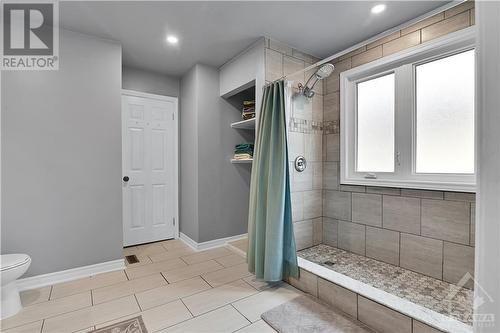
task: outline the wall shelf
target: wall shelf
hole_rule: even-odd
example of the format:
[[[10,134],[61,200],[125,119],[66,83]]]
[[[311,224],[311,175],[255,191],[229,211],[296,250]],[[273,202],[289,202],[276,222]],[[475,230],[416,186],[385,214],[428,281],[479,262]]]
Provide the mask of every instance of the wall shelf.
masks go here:
[[[255,129],[255,118],[251,118],[253,119],[244,120],[232,123],[231,126],[232,128],[241,129]]]
[[[249,164],[253,163],[253,159],[245,159],[241,160],[235,159],[231,159],[231,163],[236,164]]]

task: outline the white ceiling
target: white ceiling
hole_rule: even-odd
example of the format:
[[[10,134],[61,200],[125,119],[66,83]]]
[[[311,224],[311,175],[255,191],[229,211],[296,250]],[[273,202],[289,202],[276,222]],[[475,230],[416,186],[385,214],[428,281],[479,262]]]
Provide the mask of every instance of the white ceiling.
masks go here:
[[[267,36],[281,41],[320,58],[324,58],[384,31],[430,11],[446,3],[448,1],[384,1],[387,5],[386,11],[378,15],[371,14],[370,8],[381,1],[280,1],[273,2],[253,1],[192,2],[182,1],[171,2],[165,1],[132,2],[126,1],[95,2],[84,1],[66,1],[60,3],[61,26],[68,29],[121,42],[123,49],[123,61],[125,65],[175,76],[180,76],[197,62],[219,67],[262,36]],[[179,37],[179,44],[175,46],[167,45],[165,38],[167,34],[173,34]]]

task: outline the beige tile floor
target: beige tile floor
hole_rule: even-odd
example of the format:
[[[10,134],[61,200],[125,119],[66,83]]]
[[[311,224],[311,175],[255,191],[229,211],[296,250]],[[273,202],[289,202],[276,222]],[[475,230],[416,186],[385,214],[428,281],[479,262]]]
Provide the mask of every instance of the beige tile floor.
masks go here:
[[[243,254],[246,250],[246,240],[228,246],[197,252],[177,239],[123,249],[125,255],[135,254],[140,259],[138,263],[128,265],[125,270],[106,273],[65,283],[23,292],[21,296],[24,308],[20,313],[0,322],[1,331],[7,333],[50,333],[87,332],[141,314],[149,332],[274,332],[274,330],[259,318],[262,313],[301,294],[298,290],[284,283],[270,285],[257,280],[248,272]]]

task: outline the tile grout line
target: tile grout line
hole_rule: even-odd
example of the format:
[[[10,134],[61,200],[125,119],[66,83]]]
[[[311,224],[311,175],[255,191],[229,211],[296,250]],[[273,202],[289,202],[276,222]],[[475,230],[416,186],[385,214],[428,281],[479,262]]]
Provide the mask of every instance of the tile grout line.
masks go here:
[[[168,285],[172,284],[168,281],[163,272],[160,272],[160,274],[167,283],[167,285]]]
[[[235,307],[233,303],[229,303],[230,306],[236,311],[244,318],[249,322],[249,325],[243,327],[246,327],[254,323],[242,313]]]
[[[213,287],[201,274],[195,277],[200,277],[204,282],[208,284],[211,288],[207,290],[213,289],[216,287]],[[204,272],[203,274],[205,274]]]
[[[51,285],[50,288],[49,296],[47,301],[50,301],[51,299],[53,289],[53,285]]]
[[[144,312],[144,311],[141,306],[139,302],[135,293],[133,295],[136,302],[138,306],[141,313]]]
[[[38,333],[42,333],[43,332],[43,328],[45,323],[45,319],[42,319],[42,324],[40,328],[40,332]]]
[[[191,311],[188,306],[187,306],[182,298],[179,298],[179,299],[181,302],[185,307],[191,315],[193,319],[194,318],[196,317]]]

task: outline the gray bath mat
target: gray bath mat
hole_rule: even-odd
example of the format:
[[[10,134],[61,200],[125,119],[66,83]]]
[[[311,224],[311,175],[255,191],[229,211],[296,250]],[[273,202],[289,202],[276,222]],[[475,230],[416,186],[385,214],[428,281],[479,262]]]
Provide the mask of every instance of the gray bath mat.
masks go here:
[[[90,333],[147,333],[144,323],[141,316],[136,316],[138,317],[131,318],[93,331]]]
[[[318,302],[307,296],[301,296],[270,310],[262,314],[261,318],[276,330],[281,333],[324,333],[328,332],[335,333],[363,333],[374,332],[361,323],[339,313]]]

